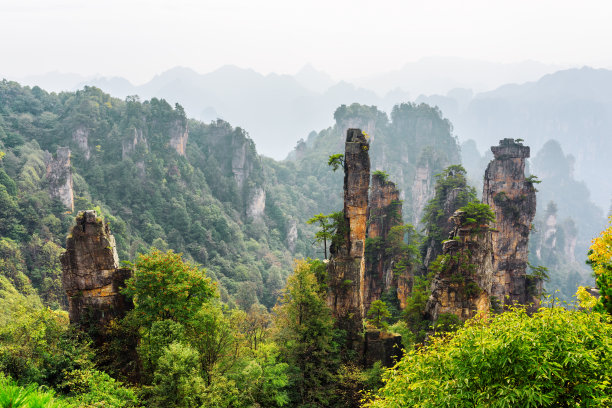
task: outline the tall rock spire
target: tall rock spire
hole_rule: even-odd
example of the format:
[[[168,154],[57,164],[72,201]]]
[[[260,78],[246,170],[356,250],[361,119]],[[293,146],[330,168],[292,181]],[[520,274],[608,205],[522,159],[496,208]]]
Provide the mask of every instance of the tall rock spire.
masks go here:
[[[495,228],[498,232],[493,234],[493,266],[495,273],[491,296],[502,305],[538,303],[539,292],[541,291],[541,282],[534,282],[526,273],[528,254],[528,239],[536,208],[536,191],[532,182],[525,177],[525,159],[530,157],[530,148],[515,140],[506,138],[500,141],[499,145],[490,147],[495,157],[487,167],[485,174],[482,200],[492,208],[496,217]]]
[[[364,315],[363,303],[364,283],[364,252],[366,235],[368,202],[368,193],[370,178],[369,142],[360,129],[348,129],[345,146],[344,167],[344,221],[338,232],[343,236],[342,242],[331,249],[332,255],[328,266],[329,282],[328,304],[339,328],[346,330],[348,346],[355,346],[359,343],[363,326],[362,320]]]
[[[113,317],[121,317],[132,306],[119,291],[124,282],[132,273],[129,269],[120,268],[113,235],[110,232],[109,226],[93,211],[85,211],[79,213],[76,219],[76,224],[72,229],[66,241],[66,252],[60,257],[63,272],[62,282],[68,297],[70,322],[77,324],[102,329]]]

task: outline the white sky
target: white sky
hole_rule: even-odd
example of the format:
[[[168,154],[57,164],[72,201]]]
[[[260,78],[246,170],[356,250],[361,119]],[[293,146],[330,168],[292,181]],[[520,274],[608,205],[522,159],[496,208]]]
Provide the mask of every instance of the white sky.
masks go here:
[[[456,56],[498,62],[515,62],[530,59],[546,63],[612,67],[612,1],[514,0],[366,0],[172,0],[0,0],[0,76],[20,77],[53,71],[122,76],[138,84],[148,81],[154,75],[175,66],[186,66],[203,73],[227,64],[252,68],[259,72],[294,73],[308,62],[338,78],[351,78],[400,68],[403,64],[428,56]]]

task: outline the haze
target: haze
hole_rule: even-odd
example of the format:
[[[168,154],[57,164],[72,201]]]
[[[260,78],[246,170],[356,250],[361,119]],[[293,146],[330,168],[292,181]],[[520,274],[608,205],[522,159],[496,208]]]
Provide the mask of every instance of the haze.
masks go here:
[[[308,62],[338,79],[351,79],[400,68],[406,63],[428,56],[454,56],[498,62],[539,61],[547,64],[611,67],[612,60],[607,52],[612,34],[612,3],[605,1],[494,1],[481,0],[393,1],[349,0],[294,2],[283,0],[141,1],[25,0],[0,2],[1,76],[18,77],[54,71],[124,77],[135,83],[144,83],[160,72],[176,66],[186,66],[203,73],[228,64],[251,68],[261,73],[294,73]]]

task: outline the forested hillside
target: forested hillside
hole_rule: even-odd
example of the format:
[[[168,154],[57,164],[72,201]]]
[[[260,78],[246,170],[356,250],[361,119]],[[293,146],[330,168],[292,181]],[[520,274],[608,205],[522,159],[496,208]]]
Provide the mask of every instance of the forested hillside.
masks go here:
[[[460,164],[460,150],[451,125],[437,108],[409,103],[396,105],[389,117],[374,106],[342,105],[334,113],[335,124],[300,141],[287,160],[280,162],[260,157],[246,131],[219,120],[207,124],[188,119],[181,105],[170,106],[165,100],[116,99],[91,86],[73,93],[53,93],[5,81],[0,83],[0,300],[0,400],[46,401],[47,406],[172,407],[234,407],[281,406],[324,407],[391,406],[413,400],[396,375],[408,371],[424,385],[421,395],[435,394],[438,386],[421,380],[439,367],[428,359],[442,357],[452,370],[449,379],[474,377],[459,361],[454,343],[480,336],[494,352],[499,338],[511,344],[509,359],[526,345],[513,336],[539,334],[538,346],[546,356],[558,333],[569,337],[571,330],[560,331],[567,321],[594,340],[581,347],[556,349],[550,366],[572,383],[589,377],[584,387],[564,386],[564,382],[541,383],[539,374],[528,381],[548,393],[536,400],[515,383],[502,384],[494,376],[484,385],[501,393],[516,392],[515,400],[555,404],[569,392],[581,401],[608,402],[609,376],[599,363],[610,353],[608,317],[598,313],[609,309],[608,231],[597,240],[591,259],[603,295],[599,302],[581,290],[583,313],[554,309],[530,317],[522,310],[498,315],[492,301],[489,316],[458,331],[446,346],[433,335],[456,331],[463,321],[462,301],[479,296],[483,289],[471,283],[478,265],[453,265],[459,258],[449,253],[421,264],[418,247],[422,237],[409,225],[425,226],[428,239],[421,249],[436,258],[429,246],[444,250],[465,244],[459,235],[445,241],[448,218],[459,206],[465,220],[456,227],[482,238],[491,234],[486,224],[496,220],[488,205],[478,203]],[[319,224],[307,220],[343,209],[343,176],[333,165],[342,162],[346,176],[345,137],[348,128],[361,128],[359,154],[367,159],[367,174],[397,187],[391,210],[403,207],[404,225],[398,219],[387,240],[365,238],[368,221],[362,213],[363,256],[392,257],[381,263],[406,276],[401,299],[382,292],[355,326],[358,345],[365,326],[372,350],[348,347],[347,334],[329,303],[328,291],[346,292],[355,282],[335,275],[333,287],[327,264],[315,259],[294,262],[294,258],[323,258],[328,249],[321,246]],[[556,204],[547,204],[531,244],[535,260],[552,264],[551,280],[567,298],[585,275],[571,276],[585,243],[567,220],[556,224]],[[564,213],[578,207],[588,211],[590,203],[567,194],[560,180],[570,180],[562,151],[552,142],[535,157],[534,166],[559,189],[546,189],[546,201],[559,201]],[[91,264],[91,271],[102,279],[121,270],[125,286],[79,290],[78,261],[80,250]],[[449,313],[426,314],[433,298],[454,288],[467,288]],[[397,354],[383,345],[402,342],[408,353],[397,368],[386,371],[387,385],[381,389],[382,362]],[[455,384],[452,393],[432,397],[430,401],[452,401],[457,393],[472,393],[460,401],[481,401],[483,394]],[[332,215],[335,245],[347,245],[343,223]],[[503,140],[498,148],[520,151],[522,164],[529,149],[517,141]],[[588,369],[573,369],[570,355],[588,356]],[[513,176],[534,195],[534,181],[521,171]],[[94,309],[111,296],[121,300],[108,312]],[[516,367],[532,373],[530,363],[519,359]],[[129,263],[121,269],[114,251],[115,239],[118,258]],[[362,186],[362,201],[367,204],[368,186]],[[416,345],[429,345],[423,352],[410,352]],[[498,152],[496,160],[506,162],[508,156]],[[93,302],[74,313],[80,302]],[[365,350],[374,360],[357,357]],[[519,330],[508,333],[507,321]],[[476,308],[464,308],[471,318]],[[68,303],[65,290],[73,290]]]
[[[172,107],[162,100],[155,99],[142,103],[134,97],[123,101],[115,99],[95,88],[86,88],[75,93],[49,94],[39,88],[28,89],[5,81],[0,84],[1,115],[0,135],[5,156],[2,160],[0,193],[2,198],[1,234],[4,257],[19,271],[28,275],[37,289],[51,288],[50,299],[61,298],[62,292],[57,280],[60,272],[57,257],[76,212],[98,206],[110,221],[117,240],[120,259],[129,261],[152,246],[163,250],[171,248],[192,260],[206,265],[210,276],[219,281],[222,295],[242,291],[249,294],[252,302],[259,300],[270,308],[291,267],[293,257],[287,247],[282,217],[270,217],[265,211],[264,173],[262,163],[245,131],[220,121],[208,125],[188,120],[180,106]],[[59,147],[69,147],[70,161],[60,166]],[[62,193],[62,187],[72,188],[73,192]],[[305,248],[298,245],[297,254]]]

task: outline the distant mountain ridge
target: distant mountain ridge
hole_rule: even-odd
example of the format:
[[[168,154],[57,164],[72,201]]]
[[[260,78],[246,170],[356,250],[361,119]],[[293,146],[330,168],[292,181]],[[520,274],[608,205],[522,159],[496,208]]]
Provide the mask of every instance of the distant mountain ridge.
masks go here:
[[[95,86],[121,99],[129,95],[137,95],[144,100],[156,97],[165,99],[172,104],[179,102],[185,109],[188,116],[207,122],[221,118],[248,130],[262,154],[279,159],[286,157],[299,139],[304,138],[313,130],[318,131],[327,126],[329,113],[342,104],[358,103],[376,106],[389,113],[395,104],[413,100],[416,95],[461,87],[469,87],[490,89],[506,82],[532,80],[558,68],[535,62],[527,62],[516,64],[498,64],[459,58],[435,57],[406,64],[402,69],[352,81],[336,81],[326,73],[307,64],[294,75],[260,74],[253,70],[227,65],[203,75],[187,67],[175,67],[157,75],[145,84],[135,85],[123,78],[87,77],[74,74],[51,73],[21,79],[22,83],[39,86],[52,91],[81,89],[85,85]]]

